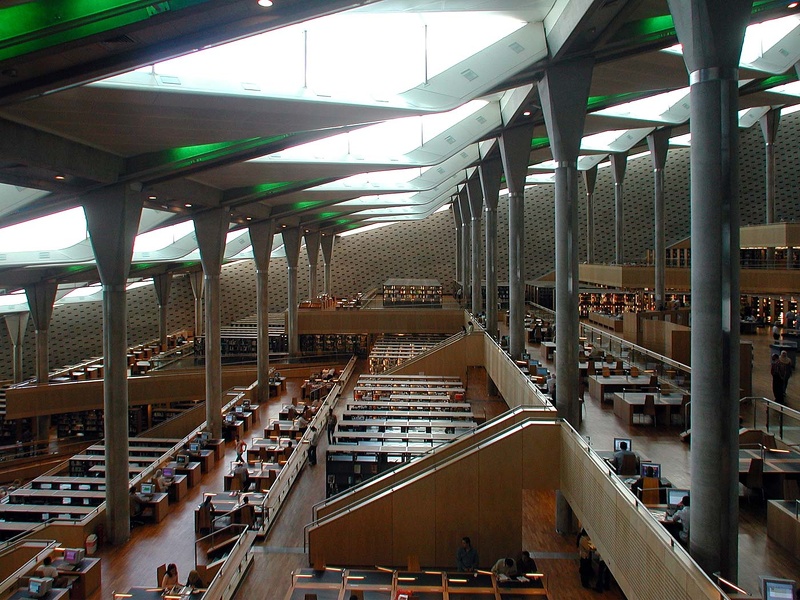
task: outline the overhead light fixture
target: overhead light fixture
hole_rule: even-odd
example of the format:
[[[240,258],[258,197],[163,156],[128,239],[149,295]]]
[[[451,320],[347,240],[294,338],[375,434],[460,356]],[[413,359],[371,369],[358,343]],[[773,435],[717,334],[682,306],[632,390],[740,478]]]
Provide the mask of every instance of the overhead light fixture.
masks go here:
[[[529,111],[525,111],[523,114],[523,116],[527,116],[526,117],[531,115],[531,112]]]
[[[157,196],[155,195],[149,195],[148,198],[148,200],[153,201],[157,199]]]
[[[192,208],[193,205],[190,203],[185,203],[184,206],[186,208]]]
[[[55,174],[55,179],[61,181],[65,180],[65,176],[61,174],[57,174],[56,176]]]
[[[258,0],[257,3],[260,6],[266,8],[273,6],[273,4],[272,0]]]
[[[797,7],[799,3],[797,2],[793,2],[789,4],[788,4],[787,8],[792,9],[797,8]]]

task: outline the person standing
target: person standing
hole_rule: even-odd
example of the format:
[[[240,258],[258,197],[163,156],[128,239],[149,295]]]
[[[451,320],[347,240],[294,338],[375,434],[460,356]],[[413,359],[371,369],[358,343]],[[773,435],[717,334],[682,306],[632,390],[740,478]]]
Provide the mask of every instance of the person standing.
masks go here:
[[[470,538],[465,536],[462,539],[458,549],[456,558],[458,571],[465,572],[474,572],[478,567],[478,554],[476,549],[472,547]]]
[[[772,354],[772,357],[770,371],[772,379],[772,389],[775,402],[781,404],[785,404],[785,390],[786,388],[783,375],[783,369],[780,363],[778,354]]]
[[[307,456],[309,465],[313,466],[316,465],[317,459],[316,453],[317,449],[318,439],[318,433],[316,427],[312,426],[310,429],[309,438],[309,443],[308,452]]]
[[[334,412],[331,411],[328,418],[327,425],[327,438],[329,444],[333,444],[333,440],[338,422],[338,420]]]
[[[593,575],[592,558],[592,554],[596,549],[585,529],[582,529],[578,537],[577,543],[579,551],[579,572],[582,586],[586,588],[592,587],[590,581]]]
[[[772,332],[773,339],[776,341],[780,340],[780,330],[778,322],[776,320],[773,325],[771,332]]]
[[[784,386],[783,393],[783,400],[785,404],[786,391],[788,387],[788,383],[791,376],[794,368],[791,359],[790,359],[786,350],[782,350],[779,359],[783,375],[783,382]]]

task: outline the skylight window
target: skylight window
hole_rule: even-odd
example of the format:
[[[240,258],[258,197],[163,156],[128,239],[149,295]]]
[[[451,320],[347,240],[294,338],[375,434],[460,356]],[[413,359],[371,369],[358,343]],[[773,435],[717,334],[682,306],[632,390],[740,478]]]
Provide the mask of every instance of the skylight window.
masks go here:
[[[27,298],[26,294],[22,293],[14,293],[16,294],[0,295],[0,307],[8,307],[12,306],[23,305],[27,307]]]
[[[689,87],[679,89],[638,100],[618,105],[594,112],[593,115],[598,115],[676,124],[688,121],[690,114],[689,96],[690,92]]]
[[[88,237],[84,212],[81,206],[51,215],[0,229],[0,252],[48,251],[64,249],[74,245],[84,240]]]
[[[98,284],[94,285],[77,288],[65,295],[62,299],[64,301],[83,299],[93,295],[102,293],[102,286]]]
[[[137,235],[134,244],[134,253],[149,252],[153,252],[161,250],[176,242],[180,239],[194,232],[194,225],[192,219],[182,223],[157,229],[149,232]]]
[[[653,128],[638,128],[640,129],[620,130],[611,130],[584,137],[581,142],[581,150],[592,150],[600,152],[622,152],[630,150],[633,146],[637,145],[641,140],[653,130]]]
[[[376,13],[348,11],[305,22],[156,64],[139,71],[171,76],[229,83],[277,95],[290,94],[307,97],[367,97],[380,101],[413,88],[499,40],[524,26],[525,22],[512,16],[485,12],[398,12]]]

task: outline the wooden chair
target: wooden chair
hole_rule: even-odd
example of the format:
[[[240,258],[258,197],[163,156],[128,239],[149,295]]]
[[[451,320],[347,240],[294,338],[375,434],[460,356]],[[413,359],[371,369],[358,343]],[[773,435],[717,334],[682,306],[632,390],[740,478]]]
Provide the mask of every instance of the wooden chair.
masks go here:
[[[655,403],[655,399],[654,395],[650,394],[646,394],[644,400],[643,414],[646,416],[650,416],[652,419],[653,426],[657,426],[657,413]]]
[[[242,483],[241,479],[238,475],[234,475],[230,481],[230,491],[242,491]]]
[[[273,424],[273,426],[269,433],[269,438],[278,440],[281,436],[281,432],[280,423],[276,421]]]
[[[166,564],[162,564],[157,567],[157,578],[156,587],[160,587],[164,576],[166,574],[167,566]]]
[[[748,471],[744,476],[740,476],[740,481],[744,486],[752,491],[755,490],[759,490],[762,500],[764,500],[763,476],[764,464],[763,459],[759,458],[752,458]],[[752,494],[748,494],[748,501],[749,499]]]
[[[630,369],[630,376],[633,377],[638,377],[639,375],[639,370],[637,366],[631,366]]]
[[[199,507],[197,515],[197,533],[203,534],[211,531],[212,525],[211,508],[204,503]],[[158,583],[160,586],[160,578]]]
[[[659,478],[655,477],[645,477],[643,480],[641,497],[642,501],[645,505],[653,505],[660,504],[660,489],[659,491],[660,483]]]
[[[610,377],[611,374],[610,369],[608,366],[603,366],[602,371],[602,377],[606,377],[604,378]]]
[[[292,397],[291,402],[294,407],[297,407],[298,405],[298,398],[296,397]]]
[[[627,454],[622,457],[622,461],[618,471],[618,475],[623,476],[628,476],[637,475],[639,471],[639,467],[637,457],[632,454]]]
[[[256,518],[255,507],[250,504],[246,504],[239,507],[238,523],[245,525],[252,530],[256,524]]]
[[[421,571],[420,561],[418,555],[414,554],[409,554],[407,557],[407,568],[409,572],[417,572]]]

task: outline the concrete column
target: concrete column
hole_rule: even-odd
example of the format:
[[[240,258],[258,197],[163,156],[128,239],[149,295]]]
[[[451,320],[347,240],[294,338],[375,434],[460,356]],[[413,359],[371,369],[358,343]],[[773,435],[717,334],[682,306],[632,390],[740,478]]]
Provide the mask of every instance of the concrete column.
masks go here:
[[[628,152],[617,152],[610,155],[614,179],[615,203],[615,260],[616,264],[620,265],[624,264],[624,212],[623,208],[624,194],[624,180],[627,162]]]
[[[28,321],[29,313],[25,312],[5,315],[5,320],[12,344],[13,382],[20,383],[23,379],[23,350],[22,345]]]
[[[580,422],[578,350],[579,324],[578,300],[579,296],[578,253],[579,248],[577,160],[584,128],[586,108],[593,67],[592,60],[584,60],[562,63],[546,70],[543,78],[538,85],[543,114],[556,166],[555,177],[556,338],[556,406],[559,416],[577,428]],[[572,512],[564,496],[559,490],[556,495],[556,529],[564,534],[572,530]]]
[[[86,196],[84,208],[88,230],[103,288],[104,417],[106,484],[106,537],[112,544],[121,545],[130,538],[130,514],[128,492],[129,475],[128,468],[128,411],[127,316],[126,285],[133,252],[133,245],[141,214],[143,200],[140,192],[127,186],[104,189]]]
[[[504,129],[500,138],[500,149],[502,162],[509,193],[508,199],[509,243],[509,352],[513,359],[521,359],[525,346],[525,334],[524,323],[525,313],[524,290],[525,269],[524,252],[524,195],[525,181],[530,154],[530,146],[533,130],[533,122],[526,122],[518,126]]]
[[[299,258],[301,237],[299,228],[287,228],[282,230],[282,236],[287,260],[288,276],[288,321],[287,332],[289,347],[289,355],[293,357],[300,355],[298,324],[298,306],[299,302],[298,293],[297,273]]]
[[[203,311],[204,283],[203,275],[202,271],[193,271],[189,273],[190,284],[192,289],[195,307],[195,316],[194,331],[195,337],[199,336],[203,334]]]
[[[502,171],[502,166],[499,156],[495,154],[490,158],[483,161],[478,168],[482,188],[485,211],[485,240],[486,303],[486,330],[495,339],[499,339],[498,310],[497,246],[497,209]]]
[[[760,124],[765,144],[765,181],[766,185],[765,196],[766,201],[765,212],[765,224],[775,223],[775,206],[776,164],[775,144],[781,113],[780,107],[770,110],[760,118]],[[767,248],[766,252],[769,268],[775,268],[775,248]]]
[[[273,221],[260,221],[249,226],[249,232],[256,268],[257,337],[258,335],[257,358],[258,404],[265,404],[269,398],[269,308],[268,275],[270,259],[274,236],[275,225]]]
[[[463,289],[464,307],[472,307],[471,268],[471,244],[472,240],[471,221],[471,215],[466,186],[464,185],[459,193],[458,198],[462,223],[462,257]]]
[[[589,169],[582,171],[583,180],[586,188],[586,214],[587,220],[586,255],[586,260],[588,264],[594,263],[594,216],[593,207],[594,191],[597,177],[598,167],[599,166],[595,165]]]
[[[458,196],[454,196],[451,201],[452,212],[456,228],[456,283],[463,288],[463,251],[462,247],[464,242],[463,239],[463,225],[461,211]]]
[[[49,327],[57,291],[57,284],[53,282],[40,282],[25,288],[26,295],[31,317],[33,321],[35,329],[36,359],[36,379],[38,384],[47,384],[49,380]],[[50,421],[50,415],[32,419],[33,437],[38,440],[44,439],[48,433]]]
[[[473,315],[477,315],[483,311],[483,306],[481,294],[481,272],[480,268],[481,258],[480,238],[481,234],[481,221],[483,201],[479,176],[477,173],[467,181],[466,187],[471,220],[471,306]]]
[[[194,216],[194,225],[203,269],[205,293],[205,341],[206,413],[207,428],[215,439],[222,438],[222,410],[221,339],[220,306],[221,289],[220,280],[227,233],[229,228],[230,214],[227,206],[202,212]]]
[[[647,141],[651,156],[654,172],[654,238],[655,304],[657,309],[665,305],[665,278],[666,260],[665,227],[664,171],[668,151],[671,128],[661,128],[648,135]]]
[[[159,335],[162,351],[167,350],[168,322],[168,308],[172,277],[172,273],[164,273],[153,277],[153,283],[157,297],[159,309]]]
[[[692,142],[691,162],[692,320],[691,352],[694,357],[703,356],[703,368],[692,373],[692,450],[690,459],[692,502],[691,554],[707,573],[719,572],[726,579],[737,581],[738,545],[738,475],[739,321],[739,275],[738,92],[738,66],[744,33],[751,13],[752,0],[668,0],[689,75],[691,110],[690,118]]]
[[[325,293],[333,298],[334,295],[332,289],[332,255],[335,244],[336,236],[332,234],[322,233],[320,242],[324,264],[324,279]]]
[[[313,300],[318,297],[317,274],[317,269],[320,241],[320,231],[307,231],[304,236],[309,263],[309,300]]]
[[[794,249],[791,245],[787,247],[786,260],[786,267],[787,269],[791,269],[793,268],[794,256]]]

